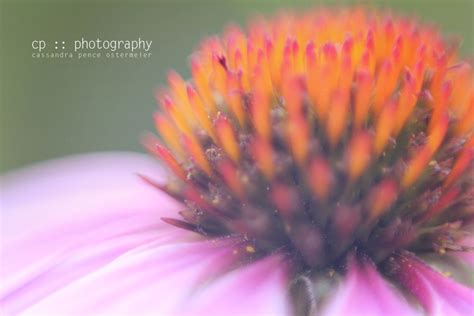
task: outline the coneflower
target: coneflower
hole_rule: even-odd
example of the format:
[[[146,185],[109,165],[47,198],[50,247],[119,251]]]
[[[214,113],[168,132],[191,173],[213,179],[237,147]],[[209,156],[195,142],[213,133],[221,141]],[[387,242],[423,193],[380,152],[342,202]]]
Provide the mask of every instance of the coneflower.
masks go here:
[[[430,312],[430,307],[419,290],[419,280],[406,274],[418,254],[433,253],[442,256],[448,252],[469,250],[459,242],[469,234],[474,212],[472,201],[474,197],[472,172],[474,103],[471,66],[458,59],[455,48],[445,43],[435,31],[409,20],[352,10],[345,12],[314,12],[298,16],[288,15],[252,24],[245,35],[238,27],[230,27],[223,37],[207,39],[191,59],[192,80],[187,82],[174,72],[168,74],[170,89],[157,93],[162,109],[154,118],[164,146],[151,136],[145,140],[148,149],[171,169],[177,178],[157,187],[185,204],[179,218],[162,218],[165,222],[212,238],[216,236],[237,236],[242,242],[242,252],[253,259],[281,252],[291,261],[292,273],[295,279],[302,275],[311,283],[324,274],[344,273],[348,264],[374,263],[388,278],[408,288]],[[315,293],[306,293],[309,302],[318,298]],[[472,308],[472,297],[466,296],[465,306]]]
[[[178,202],[178,212],[162,211],[159,244],[166,244],[181,233],[167,224],[192,232],[187,238],[200,240],[201,246],[186,248],[179,260],[176,255],[156,254],[162,263],[146,265],[146,269],[177,274],[175,283],[158,278],[149,282],[166,282],[156,298],[158,303],[142,307],[146,313],[187,314],[233,313],[251,315],[269,314],[324,315],[473,315],[474,295],[468,280],[458,283],[445,274],[459,275],[455,269],[472,271],[474,175],[474,104],[473,73],[470,65],[460,60],[455,46],[448,43],[432,28],[421,25],[414,20],[356,9],[345,11],[313,11],[298,15],[284,14],[269,20],[256,20],[245,33],[235,26],[230,26],[221,38],[215,37],[205,40],[191,59],[192,78],[186,81],[175,72],[168,73],[169,88],[159,90],[156,96],[162,108],[154,116],[159,138],[149,134],[143,139],[147,149],[164,163],[172,173],[166,182],[140,171],[141,178]],[[170,292],[189,291],[186,273],[173,266],[174,259],[187,271],[196,267],[189,277],[193,290],[189,298],[165,292],[167,281]],[[438,271],[429,265],[440,260],[451,261],[450,270]],[[101,313],[120,311],[111,301],[96,309]],[[114,282],[112,277],[122,278],[123,274],[116,272],[97,280]],[[134,277],[126,275],[124,281],[133,283]]]

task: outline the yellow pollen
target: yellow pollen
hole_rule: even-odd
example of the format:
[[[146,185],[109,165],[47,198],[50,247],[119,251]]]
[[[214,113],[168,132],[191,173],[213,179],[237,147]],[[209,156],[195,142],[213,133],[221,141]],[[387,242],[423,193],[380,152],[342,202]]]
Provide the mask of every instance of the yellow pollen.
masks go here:
[[[256,249],[252,246],[248,245],[249,246],[246,246],[245,250],[247,251],[245,252],[251,253],[255,253],[256,251]]]

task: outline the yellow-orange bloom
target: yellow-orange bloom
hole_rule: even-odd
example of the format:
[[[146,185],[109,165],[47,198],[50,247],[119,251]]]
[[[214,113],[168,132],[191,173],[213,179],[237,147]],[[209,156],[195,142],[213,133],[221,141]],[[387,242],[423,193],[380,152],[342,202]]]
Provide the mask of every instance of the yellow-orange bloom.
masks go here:
[[[394,241],[393,224],[412,232],[427,226],[435,234],[439,225],[449,220],[467,221],[473,218],[473,210],[467,201],[472,194],[472,178],[474,111],[473,71],[469,64],[460,60],[455,47],[444,40],[435,30],[408,19],[357,9],[345,11],[313,11],[300,15],[285,14],[269,20],[256,20],[245,33],[235,26],[229,27],[221,38],[213,37],[204,41],[191,59],[192,78],[187,82],[174,72],[169,74],[169,89],[158,96],[163,109],[156,117],[157,130],[169,151],[152,138],[147,138],[147,144],[181,180],[163,189],[183,202],[195,215],[171,221],[175,225],[209,234],[238,234],[253,243],[260,254],[284,247],[296,252],[309,266],[326,266],[354,245],[362,245],[368,253],[379,259],[398,249],[410,247],[428,247],[434,251],[449,248],[448,239],[426,245],[435,239],[413,233]],[[315,246],[304,242],[298,232],[303,230],[310,236],[341,238],[338,245],[322,240],[317,246],[327,250],[326,256],[314,257]],[[347,215],[359,228],[349,234],[336,224],[337,209],[351,210]],[[375,233],[380,240],[372,239]]]

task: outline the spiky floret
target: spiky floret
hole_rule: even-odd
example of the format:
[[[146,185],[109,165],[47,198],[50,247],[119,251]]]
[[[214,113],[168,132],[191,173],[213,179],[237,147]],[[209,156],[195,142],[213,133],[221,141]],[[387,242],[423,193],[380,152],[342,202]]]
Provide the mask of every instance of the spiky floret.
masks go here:
[[[222,38],[208,38],[191,58],[192,80],[187,82],[174,72],[169,73],[169,89],[156,94],[163,109],[154,116],[161,140],[149,135],[145,141],[148,149],[166,164],[175,176],[168,184],[157,186],[183,203],[182,219],[163,219],[168,223],[209,236],[238,235],[248,242],[247,253],[263,255],[278,249],[289,252],[302,263],[303,269],[317,269],[334,265],[357,247],[378,263],[399,249],[440,253],[461,249],[457,242],[466,232],[462,229],[474,219],[473,201],[474,105],[473,73],[469,64],[458,60],[455,47],[446,44],[436,31],[412,21],[355,9],[342,12],[315,11],[301,15],[283,15],[267,21],[259,20],[251,25],[246,35],[238,27],[230,26]]]

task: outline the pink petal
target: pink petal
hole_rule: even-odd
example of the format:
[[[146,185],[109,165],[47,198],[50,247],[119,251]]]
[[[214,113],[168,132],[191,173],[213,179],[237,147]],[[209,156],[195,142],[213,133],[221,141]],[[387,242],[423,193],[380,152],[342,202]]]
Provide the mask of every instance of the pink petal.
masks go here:
[[[234,271],[222,277],[223,273],[236,265],[240,258],[242,243],[233,238],[206,241],[193,234],[170,226],[160,221],[160,216],[173,216],[180,206],[136,177],[135,171],[159,180],[164,177],[156,162],[135,154],[97,154],[50,162],[8,175],[2,179],[2,226],[2,260],[0,295],[0,309],[2,314],[43,315],[175,315],[186,311],[191,314],[217,307],[224,311],[234,310],[238,313],[267,311],[272,314],[286,314],[289,305],[286,295],[286,268],[280,257],[274,256]],[[212,303],[220,300],[226,304],[217,305]],[[251,304],[244,308],[243,299]],[[234,293],[228,297],[222,293]]]
[[[467,237],[460,241],[461,245],[469,248],[468,250],[464,251],[455,251],[449,252],[450,255],[455,257],[456,258],[467,264],[471,267],[474,267],[474,236],[470,235],[472,236]]]
[[[214,241],[188,242],[177,242],[173,243],[157,239],[127,252],[85,276],[53,293],[24,311],[22,315],[51,315],[51,311],[58,315],[176,315],[176,311],[187,302],[198,285],[215,277],[230,265],[235,258],[233,252],[238,245],[234,239]]]
[[[473,250],[470,250],[466,251],[452,252],[451,255],[455,257],[465,263],[471,266],[472,267],[474,267],[474,252]]]
[[[262,260],[255,263],[232,272],[201,289],[184,305],[182,309],[178,314],[183,315],[290,315],[290,305],[286,289],[288,284],[287,275],[287,268],[283,258],[276,255]]]
[[[405,286],[420,302],[430,315],[474,315],[474,290],[456,282],[433,269],[409,253],[405,253],[398,256],[393,264],[395,268],[394,272],[403,286]]]
[[[359,315],[370,316],[389,315],[398,316],[419,315],[418,311],[412,308],[398,292],[386,281],[382,277],[375,269],[371,263],[358,263],[352,259],[349,264],[347,275],[337,291],[331,297],[328,303],[323,310],[322,315]]]
[[[139,172],[161,179],[165,175],[156,162],[142,155],[125,153],[94,154],[58,160],[41,164],[8,174],[2,178],[2,229],[1,254],[2,258],[0,294],[0,302],[3,309],[11,313],[16,313],[33,304],[70,283],[111,262],[116,258],[136,247],[156,239],[195,238],[174,228],[170,233],[168,226],[160,221],[160,216],[169,216],[179,208],[178,204],[141,181],[134,173]]]

